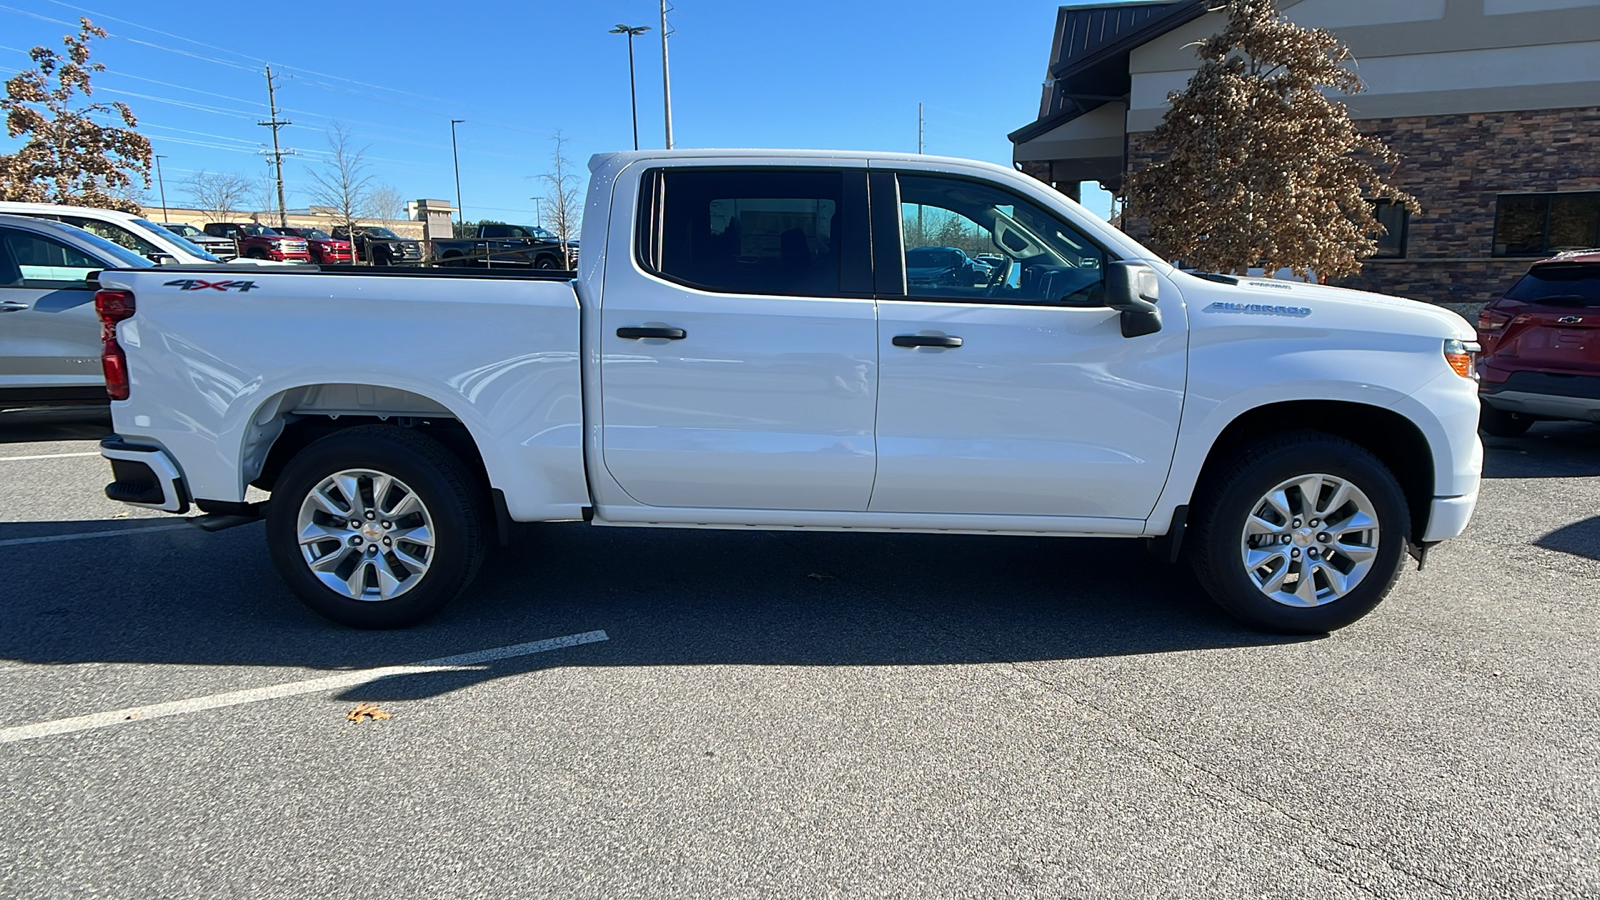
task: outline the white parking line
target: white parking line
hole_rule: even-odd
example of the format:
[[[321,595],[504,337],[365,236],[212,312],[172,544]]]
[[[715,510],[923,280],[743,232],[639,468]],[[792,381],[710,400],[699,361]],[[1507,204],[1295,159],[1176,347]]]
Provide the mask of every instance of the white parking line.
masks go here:
[[[0,456],[0,462],[9,461],[18,461],[97,456],[102,455],[97,451],[92,452],[83,452],[13,456]]]
[[[75,717],[0,729],[0,744],[118,725],[155,718],[234,706],[354,686],[390,676],[466,670],[490,662],[609,640],[605,631],[596,631],[489,649],[413,663],[358,670],[317,678],[138,707],[132,707]]]
[[[167,524],[120,529],[110,529],[87,532],[0,540],[0,547],[4,547],[55,542],[80,540],[129,534],[177,530],[193,527],[180,522]]]

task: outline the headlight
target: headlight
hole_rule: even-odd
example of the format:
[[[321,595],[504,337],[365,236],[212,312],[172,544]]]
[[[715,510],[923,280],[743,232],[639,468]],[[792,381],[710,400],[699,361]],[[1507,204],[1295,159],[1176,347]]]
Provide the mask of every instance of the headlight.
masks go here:
[[[1477,354],[1482,349],[1478,343],[1452,339],[1444,341],[1443,350],[1444,356],[1453,370],[1462,377],[1476,380],[1478,376],[1475,363]]]

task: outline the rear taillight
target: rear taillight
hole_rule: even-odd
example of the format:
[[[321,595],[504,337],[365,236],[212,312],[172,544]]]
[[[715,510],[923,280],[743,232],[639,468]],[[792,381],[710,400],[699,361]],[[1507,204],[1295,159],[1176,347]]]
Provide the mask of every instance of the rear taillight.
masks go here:
[[[95,294],[94,301],[97,314],[102,324],[102,365],[108,393],[111,400],[127,400],[131,392],[125,353],[117,342],[116,324],[134,316],[136,310],[135,297],[130,291],[100,290]]]
[[[1479,312],[1477,320],[1477,328],[1480,333],[1487,334],[1492,334],[1502,331],[1511,321],[1513,317],[1511,314],[1488,309],[1484,309]]]

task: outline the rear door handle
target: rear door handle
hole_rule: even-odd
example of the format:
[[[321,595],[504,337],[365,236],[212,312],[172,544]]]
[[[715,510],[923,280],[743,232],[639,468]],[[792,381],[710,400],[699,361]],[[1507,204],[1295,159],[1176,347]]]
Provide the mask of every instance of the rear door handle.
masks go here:
[[[897,335],[892,340],[893,345],[900,347],[931,347],[955,349],[963,346],[963,338],[956,336],[934,335]]]
[[[686,338],[686,331],[680,328],[668,327],[623,327],[617,329],[617,336],[626,339],[655,339],[678,340]]]
[[[7,300],[9,301],[0,301],[0,312],[9,312],[26,310],[30,308],[30,304],[23,302]]]

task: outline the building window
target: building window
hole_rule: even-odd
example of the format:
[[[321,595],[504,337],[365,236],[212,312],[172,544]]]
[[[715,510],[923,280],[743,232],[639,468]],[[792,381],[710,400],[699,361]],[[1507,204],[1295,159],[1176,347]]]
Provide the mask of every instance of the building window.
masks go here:
[[[1546,256],[1565,251],[1600,247],[1600,192],[1566,192],[1562,193],[1519,194],[1498,195],[1493,256]]]
[[[1389,200],[1373,200],[1373,212],[1375,219],[1385,228],[1385,233],[1377,237],[1377,249],[1372,258],[1381,259],[1401,259],[1406,257],[1406,247],[1410,210],[1402,204]]]

